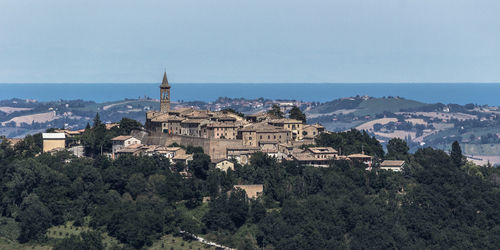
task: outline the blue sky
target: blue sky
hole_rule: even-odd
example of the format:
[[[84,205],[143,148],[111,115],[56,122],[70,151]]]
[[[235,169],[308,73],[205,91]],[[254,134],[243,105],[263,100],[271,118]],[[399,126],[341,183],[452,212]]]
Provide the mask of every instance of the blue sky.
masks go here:
[[[302,82],[500,82],[500,1],[496,0],[281,0],[104,0],[0,0],[0,83],[37,82],[75,83],[90,82],[126,82],[130,83],[159,82],[165,67],[172,82]]]

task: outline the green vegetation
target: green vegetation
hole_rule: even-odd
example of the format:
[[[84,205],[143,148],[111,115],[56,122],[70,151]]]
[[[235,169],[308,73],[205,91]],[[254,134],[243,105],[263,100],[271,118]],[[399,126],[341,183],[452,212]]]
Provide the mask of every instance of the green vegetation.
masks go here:
[[[301,121],[305,124],[306,122],[306,116],[298,107],[294,106],[293,106],[291,110],[289,112],[289,118],[294,119]]]
[[[443,151],[430,148],[420,149],[411,155],[404,141],[396,140],[389,142],[389,154],[385,154],[377,140],[364,132],[353,130],[347,132],[326,134],[318,138],[318,144],[342,149],[343,153],[358,153],[362,150],[381,159],[406,159],[407,167],[401,172],[379,170],[376,163],[372,171],[367,171],[365,165],[356,162],[334,161],[329,168],[304,167],[289,161],[279,162],[263,153],[255,153],[247,166],[236,164],[234,171],[223,172],[214,168],[208,155],[197,151],[188,166],[172,166],[167,158],[124,156],[114,160],[98,155],[91,158],[75,158],[64,151],[52,155],[41,153],[36,139],[32,137],[13,148],[3,141],[0,148],[0,248],[13,249],[46,249],[50,247],[57,249],[145,249],[204,249],[205,246],[179,231],[187,231],[219,244],[242,249],[360,249],[364,248],[433,249],[454,248],[461,249],[496,248],[500,239],[500,176],[499,169],[482,167],[463,161],[456,146],[451,157]],[[233,189],[234,184],[263,184],[263,194],[257,199],[247,199],[244,190]],[[182,178],[180,170],[189,172],[193,178]],[[92,130],[96,133],[100,126],[97,118]]]
[[[284,113],[282,112],[280,107],[278,106],[280,105],[274,104],[271,108],[271,109],[266,112],[271,116],[275,118],[284,118]]]
[[[412,109],[422,108],[428,105],[420,102],[401,98],[370,98],[361,102],[357,108],[358,110],[353,113],[360,116],[365,115],[371,115],[373,116],[377,114],[381,114],[385,112],[390,112],[392,113]]]

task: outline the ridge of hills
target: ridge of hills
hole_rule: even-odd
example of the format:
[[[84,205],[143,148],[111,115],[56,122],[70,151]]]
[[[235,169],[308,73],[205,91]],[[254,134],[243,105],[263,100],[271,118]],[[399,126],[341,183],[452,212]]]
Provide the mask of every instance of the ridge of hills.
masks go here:
[[[221,97],[212,102],[193,101],[172,103],[173,108],[184,107],[193,107],[201,109],[218,110],[229,108],[245,114],[264,112],[277,103],[286,110],[293,106],[299,106],[307,116],[309,123],[320,123],[331,131],[344,131],[353,128],[364,130],[378,138],[383,144],[391,138],[398,137],[406,140],[413,151],[421,147],[431,146],[436,148],[447,149],[453,140],[458,140],[464,147],[464,152],[471,157],[500,164],[500,120],[496,117],[500,112],[500,107],[448,104],[437,103],[430,104],[393,96],[378,98],[363,96],[336,99],[328,102],[305,102],[293,100],[271,100],[262,98],[252,99]],[[33,100],[13,99],[0,101],[0,136],[11,137],[19,137],[44,131],[49,128],[64,128],[75,130],[84,128],[93,118],[98,111],[104,123],[118,122],[124,116],[144,123],[146,111],[159,109],[159,100],[148,99],[128,99],[101,103],[79,100],[62,100],[47,102],[38,102]]]

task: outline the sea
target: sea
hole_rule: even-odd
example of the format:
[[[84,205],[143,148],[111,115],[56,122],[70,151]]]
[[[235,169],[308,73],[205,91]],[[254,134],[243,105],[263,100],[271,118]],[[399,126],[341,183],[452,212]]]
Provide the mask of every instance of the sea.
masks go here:
[[[463,104],[471,103],[481,105],[500,106],[500,83],[398,83],[265,83],[172,83],[171,95],[172,101],[200,101],[211,102],[220,97],[243,98],[249,99],[262,97],[268,99],[295,100],[321,102],[325,102],[344,97],[359,96],[385,97],[390,96],[396,96],[428,103]],[[55,83],[17,84],[4,83],[0,85],[0,100],[15,98],[28,99],[35,99],[39,101],[48,101],[82,99],[100,103],[104,102],[149,97],[159,99],[159,83],[90,83],[86,84],[80,83]]]

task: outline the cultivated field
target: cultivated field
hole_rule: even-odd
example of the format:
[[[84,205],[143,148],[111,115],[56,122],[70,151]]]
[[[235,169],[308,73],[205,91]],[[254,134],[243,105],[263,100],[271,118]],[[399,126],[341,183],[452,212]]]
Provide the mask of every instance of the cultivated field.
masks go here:
[[[397,118],[380,118],[382,119],[378,119],[367,122],[360,125],[356,127],[356,129],[361,130],[371,130],[373,129],[373,125],[378,123],[384,125],[391,122],[396,122],[398,121]]]
[[[2,125],[4,125],[11,122],[15,122],[17,127],[18,126],[19,126],[23,123],[30,124],[34,122],[37,123],[44,123],[56,119],[56,115],[54,110],[49,112],[36,114],[21,116],[16,117],[9,120],[5,122],[2,122]]]

